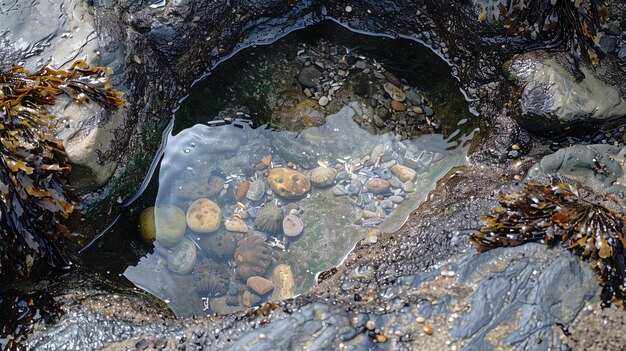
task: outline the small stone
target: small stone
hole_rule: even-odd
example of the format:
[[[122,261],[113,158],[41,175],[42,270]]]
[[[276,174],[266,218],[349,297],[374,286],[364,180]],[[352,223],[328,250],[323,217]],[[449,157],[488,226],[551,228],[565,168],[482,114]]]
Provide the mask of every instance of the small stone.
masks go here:
[[[421,105],[423,102],[421,96],[416,92],[412,89],[410,89],[405,93],[408,100],[414,105]]]
[[[310,89],[309,88],[305,88],[304,91],[305,96],[310,97],[314,96],[313,95]]]
[[[521,148],[519,144],[513,144],[511,147],[512,150],[520,150]]]
[[[312,183],[318,187],[326,187],[334,184],[337,171],[333,168],[327,167],[323,167],[319,166],[312,170],[310,174],[310,179]]]
[[[255,292],[261,296],[266,294],[274,289],[274,285],[272,281],[268,279],[264,278],[260,276],[252,276],[246,280],[246,285]]]
[[[383,128],[385,125],[385,124],[384,120],[377,115],[374,115],[373,117],[373,121],[375,125],[379,128]]]
[[[403,112],[407,110],[407,105],[401,102],[396,101],[392,101],[391,104],[391,108],[396,111],[399,112]]]
[[[272,276],[272,280],[274,284],[274,289],[270,298],[274,301],[279,301],[283,300],[288,299],[294,296],[294,286],[295,284],[293,274],[290,266],[286,264],[279,264],[273,271]]]
[[[364,61],[360,60],[356,62],[355,67],[355,68],[363,70],[366,68],[366,63]]]
[[[349,5],[345,7],[345,12],[349,13],[352,12],[352,7]]]
[[[424,112],[422,108],[417,106],[413,106],[411,110],[413,112],[417,114],[423,114]]]
[[[299,197],[307,193],[311,187],[311,183],[305,175],[297,171],[286,168],[273,168],[269,174],[268,179],[270,186],[275,193],[284,198],[290,199]]]
[[[389,181],[379,178],[373,178],[369,180],[368,180],[365,185],[368,190],[374,194],[379,194],[387,192],[389,189],[390,185]]]
[[[397,204],[402,203],[404,200],[405,199],[401,196],[394,195],[394,196],[389,197],[389,200],[394,203]]]
[[[388,199],[384,199],[386,200],[382,200],[380,204],[384,209],[389,209],[393,208],[393,202],[392,202]]]
[[[433,328],[431,326],[427,325],[425,325],[422,329],[423,332],[428,335],[432,335],[433,333]]]
[[[402,85],[399,79],[389,71],[385,71],[383,74],[384,78],[397,87],[399,87]]]
[[[253,181],[250,185],[248,190],[245,197],[252,201],[258,201],[262,199],[265,193],[266,189],[265,182],[262,180],[258,179],[258,180]]]
[[[245,223],[241,219],[237,218],[231,218],[233,219],[226,220],[224,224],[226,230],[233,232],[246,233],[250,230],[249,229]]]
[[[320,98],[318,102],[320,106],[324,106],[328,105],[329,101],[328,97],[324,96],[320,97]]]
[[[311,65],[303,68],[299,74],[297,79],[299,83],[305,87],[310,88],[315,87],[317,80],[323,75],[320,71]]]
[[[172,272],[183,275],[191,272],[196,263],[197,251],[196,246],[192,240],[186,237],[175,246],[167,257],[167,266]]]
[[[406,98],[406,96],[404,92],[399,88],[395,85],[390,83],[386,83],[383,87],[385,91],[389,94],[393,101],[399,102],[403,102]]]
[[[420,316],[416,318],[416,322],[421,324],[424,323],[425,323],[426,319],[424,317]]]
[[[191,230],[201,233],[208,233],[216,231],[219,227],[221,222],[221,209],[216,203],[206,198],[200,198],[192,203],[187,212],[186,218],[187,224]]]
[[[336,186],[332,188],[332,191],[333,195],[338,196],[343,196],[348,195],[348,191],[342,187],[340,186]]]
[[[289,237],[295,237],[301,234],[304,228],[304,224],[300,218],[292,214],[288,214],[283,220],[282,225],[284,234]]]
[[[403,165],[398,164],[394,164],[396,165],[391,166],[390,171],[402,181],[404,182],[408,181],[412,181],[415,179],[416,175],[416,171],[413,169]]]
[[[388,338],[385,336],[381,334],[377,334],[375,338],[376,342],[380,343],[384,343],[387,342]]]
[[[431,116],[435,113],[434,112],[429,106],[423,106],[423,108],[422,108],[425,114],[430,117]]]
[[[235,194],[235,197],[237,201],[240,201],[244,199],[250,187],[250,183],[248,180],[244,180],[244,181],[238,188]]]
[[[382,213],[366,210],[362,210],[361,213],[361,217],[365,219],[375,218],[379,218],[383,216],[383,214]]]
[[[383,156],[384,154],[384,146],[381,144],[379,144],[375,146],[370,154],[370,159],[373,162],[378,158]]]
[[[365,324],[365,328],[371,331],[375,330],[376,328],[376,323],[374,321],[370,320],[368,320]]]
[[[139,218],[139,226],[141,238],[148,244],[152,244],[156,238],[155,212],[155,208],[156,207],[152,206],[145,209],[140,213]],[[184,228],[183,233],[184,235]]]
[[[414,185],[412,181],[407,181],[403,183],[402,188],[404,192],[409,193],[413,192],[414,190]]]
[[[247,290],[243,292],[242,297],[242,304],[246,307],[250,307],[254,306],[261,301],[261,299],[258,295],[254,294]]]
[[[398,177],[394,176],[390,178],[389,179],[389,184],[391,184],[391,187],[396,188],[400,188],[402,187],[402,183]]]

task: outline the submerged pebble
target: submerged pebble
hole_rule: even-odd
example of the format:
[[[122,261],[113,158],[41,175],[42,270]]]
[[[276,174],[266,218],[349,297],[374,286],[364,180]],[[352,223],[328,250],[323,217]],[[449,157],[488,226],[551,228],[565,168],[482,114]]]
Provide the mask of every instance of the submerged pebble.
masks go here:
[[[295,215],[289,214],[283,219],[282,224],[283,231],[286,236],[291,237],[295,237],[301,234],[304,228],[304,225],[301,219]]]
[[[313,184],[318,187],[326,187],[335,184],[335,178],[338,172],[334,168],[326,167],[321,167],[321,166],[313,169],[310,174],[310,179]]]
[[[219,227],[221,222],[221,209],[216,203],[206,198],[200,198],[192,203],[187,212],[186,220],[189,227],[192,230],[199,233],[208,233],[216,231]]]
[[[191,239],[187,237],[179,242],[171,251],[171,252],[167,257],[167,266],[172,272],[183,275],[191,272],[195,265],[196,261],[197,251],[196,246]]]
[[[265,194],[266,189],[265,182],[262,180],[256,180],[252,182],[251,183],[248,190],[246,194],[246,198],[252,201],[260,201],[263,197]]]
[[[278,233],[281,231],[283,224],[283,214],[280,208],[276,207],[273,203],[269,203],[260,208],[258,213],[256,219],[254,223],[255,229],[261,231],[274,234],[274,233]]]

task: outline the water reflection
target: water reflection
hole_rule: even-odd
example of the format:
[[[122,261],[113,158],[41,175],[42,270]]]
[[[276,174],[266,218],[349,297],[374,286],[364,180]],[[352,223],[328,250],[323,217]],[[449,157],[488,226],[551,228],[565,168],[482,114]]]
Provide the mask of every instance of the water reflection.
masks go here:
[[[156,205],[142,214],[142,233],[149,241],[152,234],[156,237],[154,252],[141,259],[137,266],[127,268],[124,275],[136,285],[167,301],[178,316],[228,313],[269,299],[277,300],[288,298],[305,291],[313,285],[315,273],[339,263],[357,241],[366,237],[374,238],[380,230],[396,230],[441,177],[453,167],[466,163],[466,141],[470,136],[457,136],[454,141],[437,134],[424,135],[413,139],[400,141],[392,134],[373,135],[360,128],[352,119],[361,109],[360,102],[351,102],[334,115],[328,116],[324,125],[299,132],[276,132],[264,127],[254,129],[242,121],[213,128],[198,124],[170,137],[161,166]]]

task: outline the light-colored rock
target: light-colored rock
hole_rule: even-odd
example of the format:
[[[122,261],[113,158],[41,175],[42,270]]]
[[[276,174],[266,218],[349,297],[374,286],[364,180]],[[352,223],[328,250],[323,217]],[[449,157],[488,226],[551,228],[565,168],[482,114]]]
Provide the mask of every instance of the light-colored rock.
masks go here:
[[[384,89],[394,101],[399,102],[403,102],[406,98],[406,96],[404,92],[400,88],[395,85],[390,83],[386,83],[383,87]]]
[[[248,226],[246,225],[244,221],[240,219],[235,217],[227,220],[224,222],[224,226],[227,230],[232,232],[247,233],[249,230]]]
[[[304,228],[304,225],[302,221],[298,216],[292,214],[288,214],[283,220],[282,225],[284,234],[289,237],[295,237],[301,234]]]
[[[272,279],[274,286],[274,291],[272,292],[271,299],[273,301],[279,301],[291,298],[294,294],[294,279],[292,271],[290,266],[286,264],[279,264],[274,270],[272,275]]]
[[[416,171],[413,169],[403,165],[398,164],[394,164],[396,165],[391,166],[390,171],[402,181],[404,182],[408,181],[412,181],[415,179],[416,175]]]
[[[270,280],[260,276],[252,276],[246,280],[246,285],[255,292],[260,295],[264,295],[268,293],[274,289],[274,283]]]
[[[192,203],[187,212],[187,224],[191,230],[201,233],[208,233],[216,231],[219,227],[221,223],[221,209],[216,203],[206,198],[200,198]]]
[[[324,106],[328,105],[329,101],[328,97],[324,96],[322,96],[318,101],[318,102],[320,106]]]

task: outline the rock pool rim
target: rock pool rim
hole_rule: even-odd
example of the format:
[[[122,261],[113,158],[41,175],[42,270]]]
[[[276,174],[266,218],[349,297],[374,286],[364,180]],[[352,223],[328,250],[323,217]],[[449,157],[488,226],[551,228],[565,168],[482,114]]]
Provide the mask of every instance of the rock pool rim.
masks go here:
[[[242,51],[259,46],[267,46],[273,44],[289,35],[290,34],[303,29],[329,22],[336,24],[346,29],[352,33],[373,37],[385,38],[393,40],[405,40],[414,42],[428,49],[442,60],[452,70],[448,73],[458,82],[461,81],[459,76],[454,73],[457,69],[455,65],[441,53],[434,49],[424,41],[414,36],[408,35],[372,32],[358,29],[350,26],[331,16],[324,15],[321,19],[312,21],[304,24],[297,24],[280,31],[274,38],[268,40],[256,42],[244,45],[239,45],[230,53],[219,60],[211,67],[192,82],[184,96],[177,101],[176,105],[170,111],[171,118],[162,133],[161,141],[148,170],[137,192],[122,204],[122,211],[133,205],[137,199],[141,197],[154,176],[164,154],[167,144],[167,138],[171,135],[176,119],[176,114],[190,94],[195,85],[206,79],[208,79],[216,68]],[[121,216],[121,212],[101,231],[88,243],[78,250],[79,255],[85,252],[105,235],[117,222]],[[461,93],[464,100],[468,103],[467,108],[468,112],[476,118],[480,115],[478,111],[469,105],[470,102],[481,100],[477,98],[470,98],[467,92],[460,86],[456,87]],[[478,128],[473,131],[477,133],[481,130]]]

